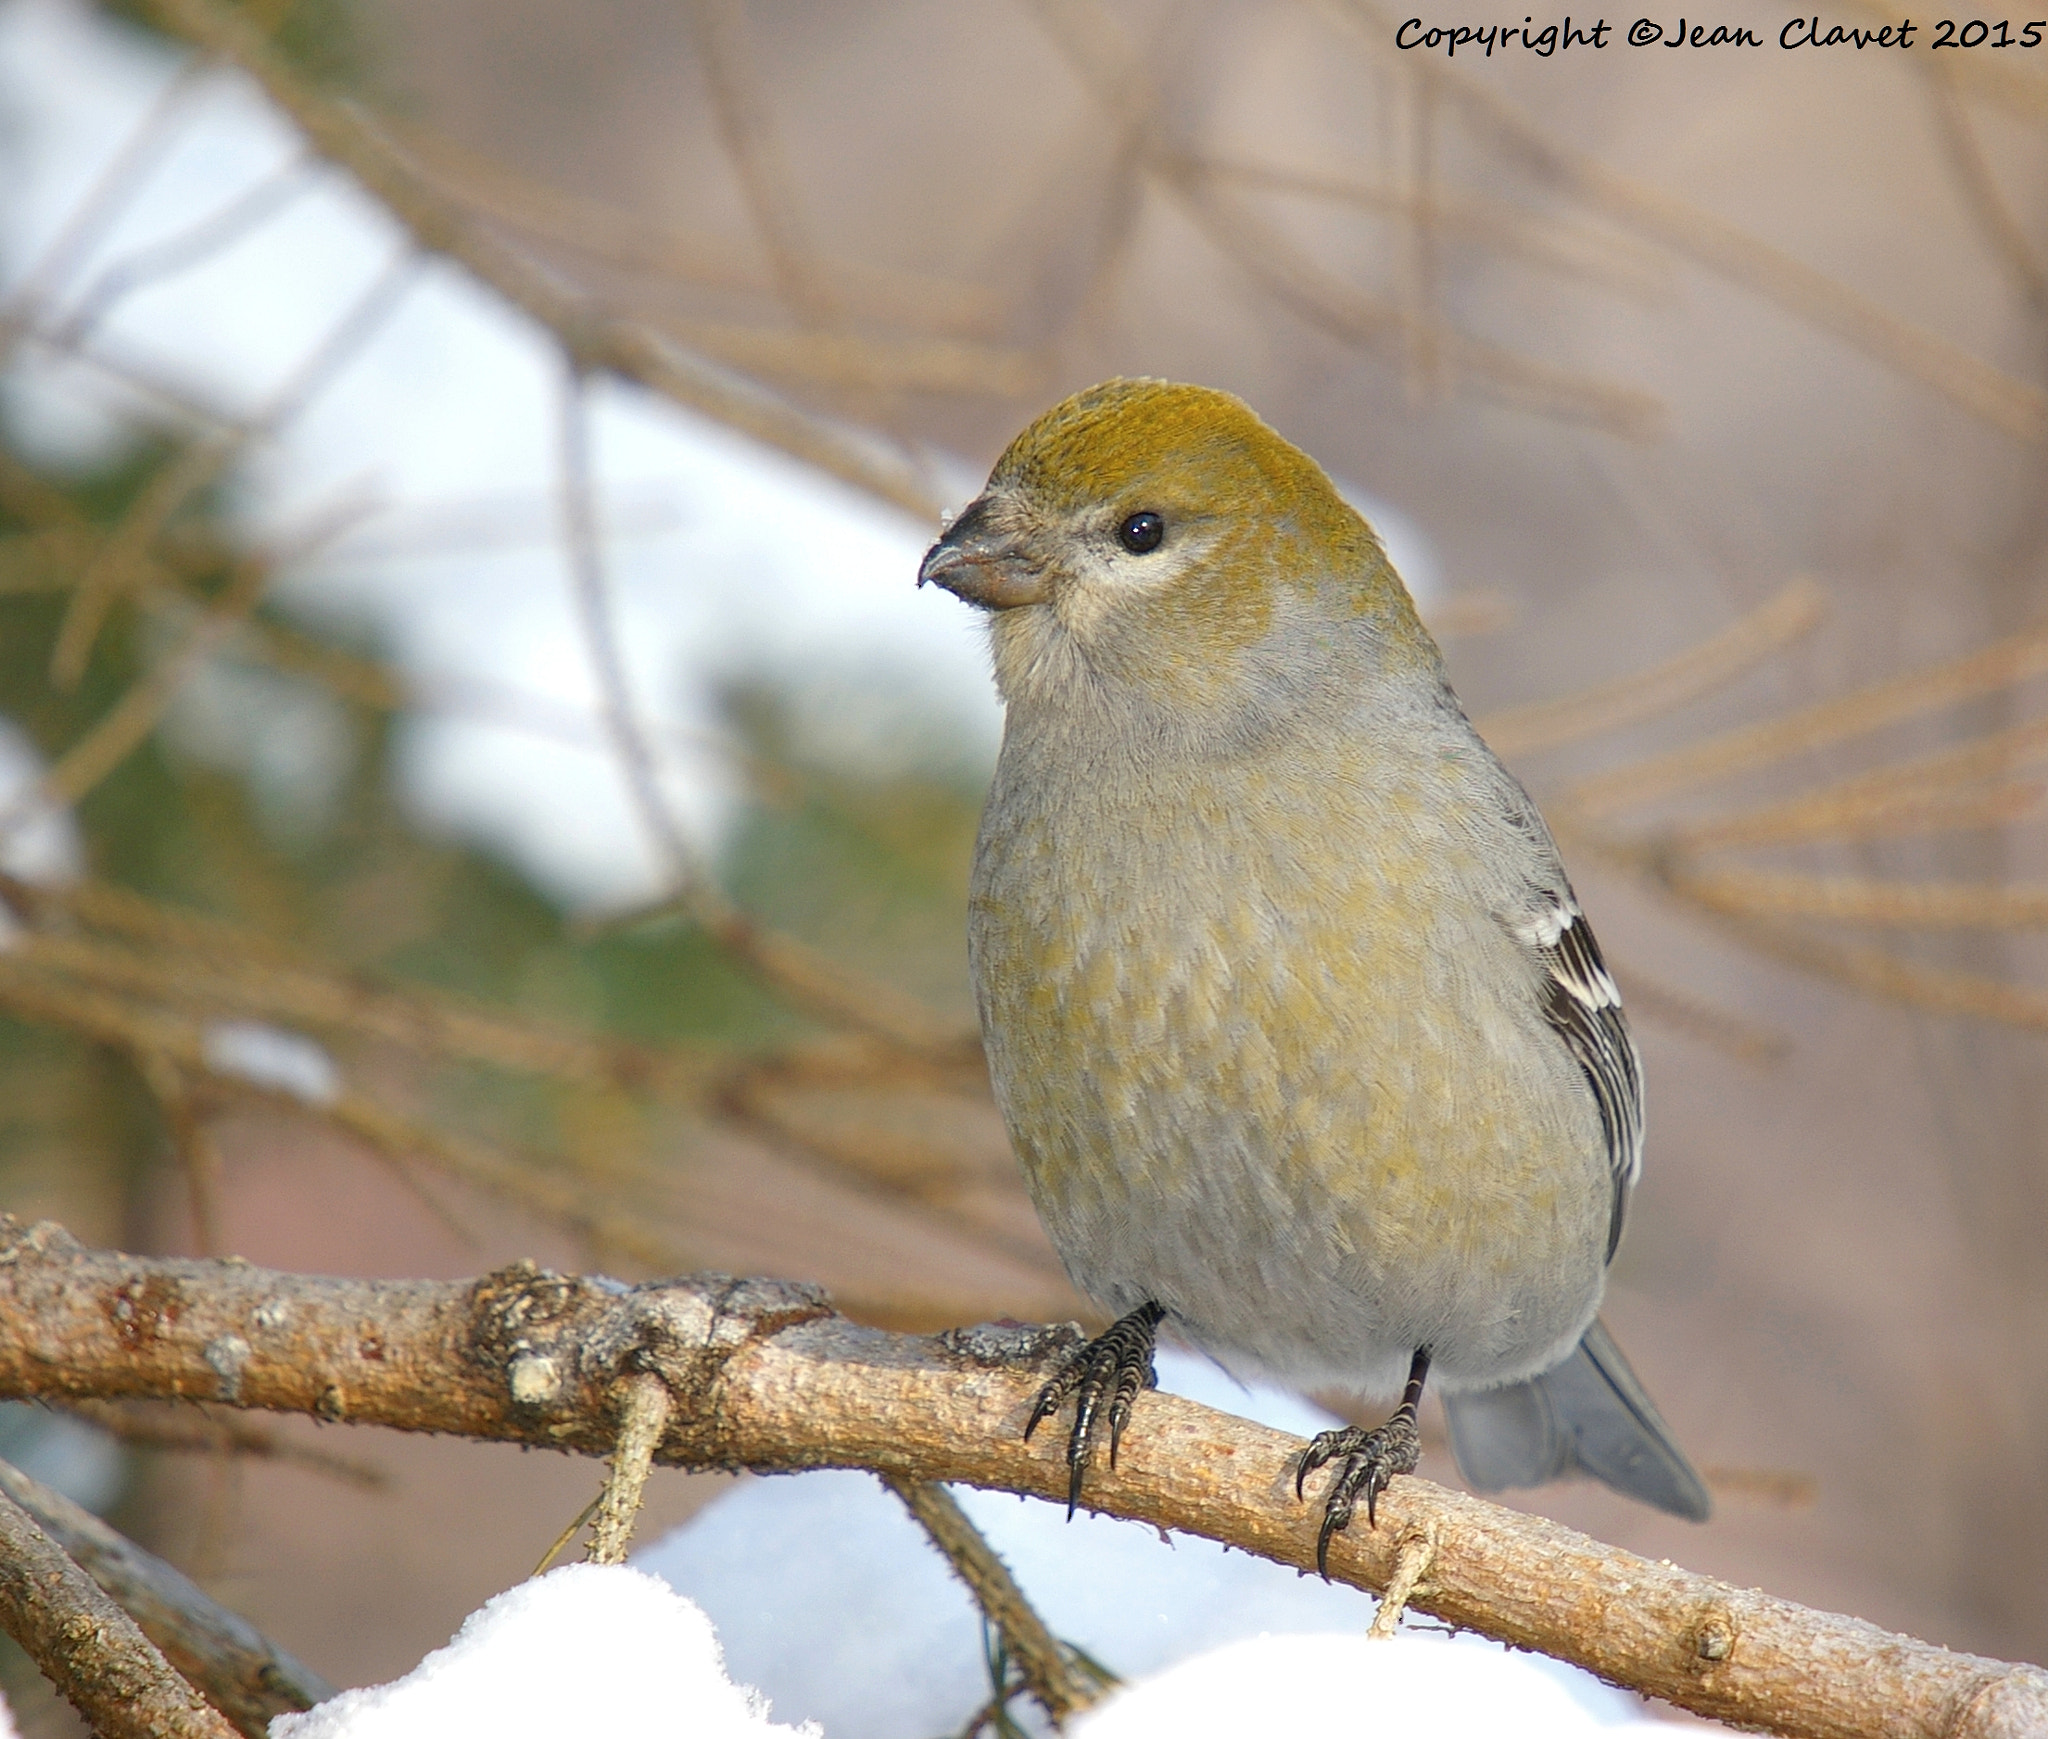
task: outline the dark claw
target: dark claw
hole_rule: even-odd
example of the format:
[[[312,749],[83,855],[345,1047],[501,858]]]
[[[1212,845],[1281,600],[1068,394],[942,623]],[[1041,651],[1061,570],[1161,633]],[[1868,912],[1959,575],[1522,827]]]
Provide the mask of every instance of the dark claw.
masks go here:
[[[1120,1443],[1138,1393],[1156,1382],[1152,1361],[1157,1326],[1165,1314],[1163,1307],[1149,1302],[1119,1319],[1106,1332],[1081,1347],[1040,1391],[1024,1429],[1025,1439],[1071,1395],[1077,1395],[1075,1417],[1066,1452],[1070,1470],[1068,1514],[1070,1520],[1076,1511],[1105,1397],[1110,1431],[1110,1465],[1115,1466]]]
[[[1337,1531],[1348,1526],[1353,1512],[1353,1506],[1349,1501],[1339,1502],[1334,1496],[1326,1506],[1325,1514],[1318,1533],[1316,1556],[1319,1574],[1328,1581],[1327,1554],[1330,1540]]]
[[[1068,1520],[1072,1519],[1077,1507],[1084,1473],[1092,1454],[1097,1405],[1102,1384],[1102,1366],[1107,1360],[1093,1361],[1081,1382],[1067,1454],[1070,1470]]]
[[[1058,1375],[1044,1386],[1037,1397],[1023,1433],[1024,1440],[1028,1442],[1039,1425],[1056,1410],[1079,1380],[1079,1354]]]
[[[1297,1500],[1305,1500],[1304,1482],[1308,1474],[1326,1464],[1338,1452],[1337,1441],[1345,1434],[1339,1431],[1320,1433],[1298,1459],[1296,1471]]]
[[[1369,1526],[1376,1526],[1376,1501],[1396,1475],[1412,1473],[1420,1462],[1420,1438],[1414,1414],[1405,1405],[1383,1425],[1369,1432],[1354,1426],[1320,1433],[1297,1461],[1297,1495],[1302,1497],[1306,1475],[1330,1461],[1342,1460],[1330,1484],[1317,1542],[1317,1570],[1328,1579],[1327,1556],[1330,1539],[1350,1524],[1361,1491],[1367,1504]]]

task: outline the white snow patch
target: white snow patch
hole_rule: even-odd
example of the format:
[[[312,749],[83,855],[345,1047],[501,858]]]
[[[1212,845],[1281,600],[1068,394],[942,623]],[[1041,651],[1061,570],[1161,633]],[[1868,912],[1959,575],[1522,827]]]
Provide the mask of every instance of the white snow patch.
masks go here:
[[[25,732],[11,721],[0,717],[0,869],[24,881],[52,885],[75,881],[84,871],[83,843],[71,811],[39,799],[34,794],[48,768]]]
[[[1590,1691],[1563,1683],[1531,1656],[1421,1634],[1376,1640],[1353,1634],[1265,1635],[1238,1641],[1179,1663],[1117,1694],[1071,1726],[1072,1739],[1240,1739],[1251,1734],[1427,1733],[1435,1739],[1569,1739],[1668,1736],[1670,1726],[1642,1718],[1635,1700],[1587,1681]]]
[[[70,808],[55,806],[37,796],[37,787],[48,769],[25,732],[11,721],[0,717],[0,871],[33,884],[58,885],[79,879],[84,867],[83,843]],[[0,951],[16,944],[22,924],[5,905],[0,903]]]
[[[703,1611],[652,1576],[623,1567],[568,1566],[499,1594],[467,1619],[449,1644],[429,1655],[409,1676],[386,1685],[347,1691],[310,1711],[274,1718],[271,1739],[449,1739],[453,1736],[490,1735],[492,1739],[561,1739],[570,1734],[605,1739],[766,1739],[775,1734],[818,1739],[816,1727],[774,1724],[760,1695],[728,1678],[717,1635]]]
[[[229,1021],[210,1024],[204,1032],[202,1057],[207,1067],[220,1074],[236,1077],[266,1089],[288,1094],[312,1106],[331,1106],[339,1098],[343,1083],[341,1071],[327,1051],[313,1040],[283,1028],[252,1021]]]

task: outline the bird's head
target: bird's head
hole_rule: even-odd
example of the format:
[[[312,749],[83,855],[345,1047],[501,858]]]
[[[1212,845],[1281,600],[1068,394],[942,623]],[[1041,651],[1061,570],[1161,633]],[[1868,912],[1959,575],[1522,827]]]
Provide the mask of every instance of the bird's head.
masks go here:
[[[1040,702],[1071,711],[1086,694],[1120,711],[1220,724],[1266,716],[1401,669],[1435,671],[1435,652],[1375,534],[1311,458],[1275,434],[1238,398],[1218,390],[1147,379],[1115,379],[1082,392],[1045,413],[1014,440],[995,466],[984,492],[957,517],[923,560],[920,576],[991,612],[997,679],[1013,710]]]

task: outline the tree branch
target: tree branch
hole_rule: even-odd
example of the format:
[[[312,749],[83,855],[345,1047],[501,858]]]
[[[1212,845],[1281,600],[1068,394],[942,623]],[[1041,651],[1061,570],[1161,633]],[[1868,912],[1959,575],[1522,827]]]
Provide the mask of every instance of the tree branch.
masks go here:
[[[84,1401],[61,1408],[67,1415],[130,1446],[172,1452],[269,1460],[294,1465],[366,1491],[383,1491],[391,1484],[389,1474],[375,1464],[292,1439],[275,1426],[238,1417],[221,1418],[203,1408],[182,1408],[145,1402],[119,1403]],[[38,1517],[47,1528],[48,1517]]]
[[[525,1262],[469,1282],[375,1281],[285,1275],[241,1263],[149,1259],[84,1250],[58,1226],[0,1219],[0,1397],[180,1397],[606,1456],[617,1446],[617,1379],[642,1370],[660,1376],[676,1402],[657,1460],[689,1466],[780,1470],[860,1466],[902,1479],[956,1481],[1059,1500],[1067,1477],[1057,1447],[1024,1445],[1020,1430],[1041,1364],[1069,1342],[1060,1331],[987,1327],[923,1339],[861,1328],[837,1316],[815,1287],[708,1275],[643,1285],[551,1274]],[[1382,1500],[1383,1525],[1340,1534],[1331,1553],[1333,1579],[1378,1591],[1397,1575],[1406,1540],[1432,1537],[1433,1559],[1408,1604],[1457,1625],[1574,1662],[1608,1679],[1711,1717],[1809,1739],[1988,1739],[2048,1722],[2048,1672],[1952,1652],[1621,1552],[1552,1523],[1405,1477]],[[1087,1498],[1103,1512],[1213,1539],[1302,1570],[1314,1563],[1311,1517],[1286,1490],[1300,1440],[1162,1394],[1145,1394],[1118,1468],[1093,1471]]]
[[[15,1500],[0,1490],[0,1623],[89,1722],[98,1739],[235,1739],[235,1730],[169,1664],[133,1621],[39,1527]]]
[[[336,1694],[333,1686],[262,1636],[245,1619],[214,1601],[178,1569],[147,1552],[73,1501],[0,1461],[0,1494],[18,1504],[65,1554],[121,1607],[184,1678],[202,1689],[207,1697],[249,1739],[264,1739],[272,1716],[307,1709]]]
[[[1080,1668],[1047,1627],[1005,1565],[944,1485],[886,1474],[881,1477],[925,1531],[1004,1642],[1027,1688],[1057,1727],[1099,1700],[1107,1687]]]

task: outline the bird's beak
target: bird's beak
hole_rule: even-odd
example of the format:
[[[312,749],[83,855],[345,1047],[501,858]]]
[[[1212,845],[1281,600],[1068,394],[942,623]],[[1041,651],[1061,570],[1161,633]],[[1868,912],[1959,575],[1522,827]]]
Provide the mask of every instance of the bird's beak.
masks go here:
[[[926,554],[919,571],[918,584],[937,583],[969,603],[992,611],[1046,602],[1051,592],[1046,574],[1029,558],[1017,536],[995,528],[989,498],[984,495],[963,512]]]

